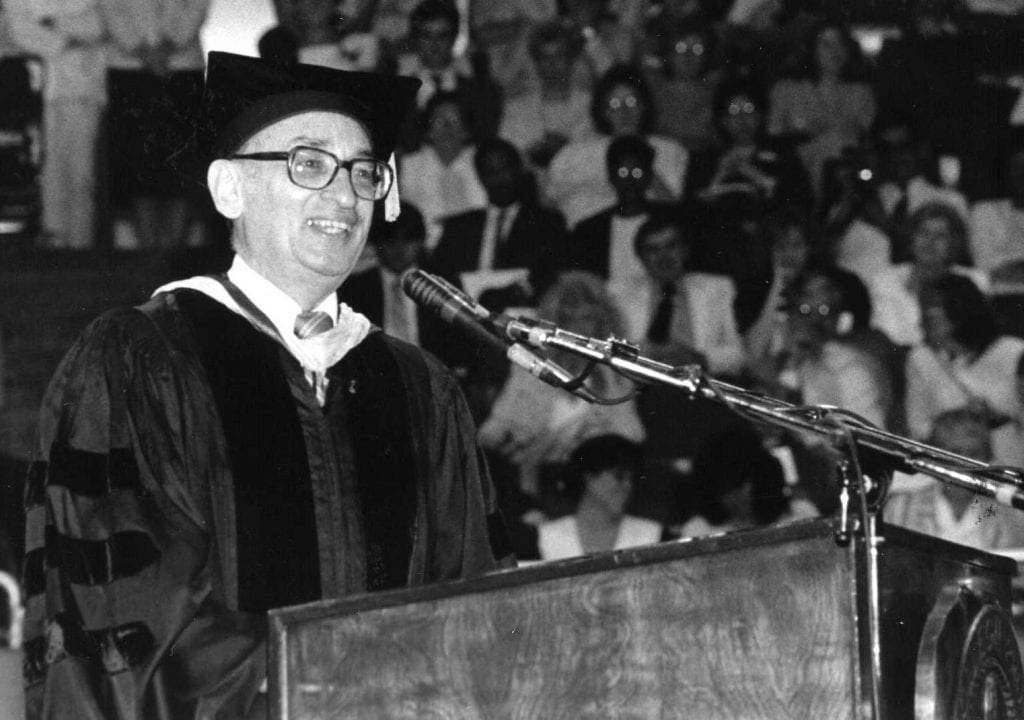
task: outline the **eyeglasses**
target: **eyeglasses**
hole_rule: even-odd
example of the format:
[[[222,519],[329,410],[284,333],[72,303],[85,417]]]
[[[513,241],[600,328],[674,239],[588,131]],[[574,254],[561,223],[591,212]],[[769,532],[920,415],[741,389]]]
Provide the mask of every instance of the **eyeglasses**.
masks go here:
[[[689,54],[699,57],[703,55],[705,50],[704,45],[698,42],[689,43],[684,40],[680,40],[675,44],[674,49],[675,53],[682,55]]]
[[[801,303],[796,307],[796,311],[803,316],[807,316],[816,315],[822,317],[828,317],[833,314],[833,308],[827,304],[814,305],[807,303]]]
[[[637,180],[642,179],[646,173],[641,167],[620,166],[614,171],[619,178],[624,180],[630,178]]]
[[[633,95],[627,95],[622,98],[614,97],[608,100],[608,105],[612,110],[617,110],[623,107],[629,108],[631,109],[637,107],[639,101],[637,97]]]
[[[734,101],[729,103],[726,110],[728,115],[732,116],[743,115],[750,115],[756,113],[758,108],[753,102],[747,101]]]
[[[340,168],[347,170],[355,194],[360,198],[373,201],[380,200],[386,196],[394,180],[394,174],[387,163],[371,158],[359,158],[343,161],[331,153],[321,149],[304,146],[296,146],[286,152],[262,152],[230,155],[228,159],[238,159],[264,161],[287,160],[288,177],[293,184],[306,189],[319,190],[331,185]]]

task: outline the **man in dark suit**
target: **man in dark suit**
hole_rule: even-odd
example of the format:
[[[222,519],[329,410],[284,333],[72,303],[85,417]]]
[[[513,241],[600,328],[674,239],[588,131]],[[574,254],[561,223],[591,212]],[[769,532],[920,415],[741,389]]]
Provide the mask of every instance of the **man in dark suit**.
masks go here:
[[[419,267],[424,256],[426,232],[423,216],[413,204],[402,202],[400,216],[392,223],[383,222],[383,204],[375,207],[375,220],[381,220],[372,229],[369,241],[373,243],[378,261],[377,266],[350,277],[338,292],[339,301],[347,304],[364,315],[387,334],[413,343],[434,354],[446,364],[459,379],[470,403],[471,411],[476,412],[481,378],[504,378],[507,362],[493,348],[481,345],[440,319],[438,315],[417,305],[402,289],[401,280],[404,274]]]
[[[528,177],[517,149],[507,141],[496,139],[479,144],[475,157],[476,171],[488,197],[488,208],[471,210],[451,217],[445,222],[442,236],[429,264],[432,271],[461,286],[463,273],[524,268],[528,274],[528,280],[490,289],[479,300],[494,311],[512,306],[533,304],[553,281],[563,266],[564,249],[567,235],[563,218],[555,211],[540,206],[528,191]]]
[[[485,53],[475,53],[470,56],[454,56],[454,48],[460,25],[460,14],[452,0],[422,0],[413,10],[409,19],[409,34],[412,52],[399,56],[397,66],[397,74],[419,78],[422,84],[417,96],[417,106],[421,114],[431,97],[440,92],[455,93],[467,109],[470,134],[475,142],[496,136],[503,111],[503,97],[501,88],[490,75]],[[411,121],[403,129],[401,145],[406,148],[417,148],[422,139],[420,131],[422,123]]]
[[[444,329],[437,317],[428,311],[423,311],[402,291],[401,280],[405,273],[418,267],[424,254],[426,232],[422,214],[414,205],[402,202],[400,216],[392,223],[383,222],[383,205],[379,203],[375,210],[375,222],[369,239],[374,246],[378,261],[377,266],[350,277],[338,292],[339,299],[364,315],[388,334],[424,348],[442,357],[446,344],[443,339]]]
[[[631,282],[644,278],[644,269],[633,251],[633,242],[638,229],[650,215],[652,210],[668,210],[666,205],[649,201],[645,195],[653,179],[654,149],[640,136],[624,136],[615,139],[609,146],[606,156],[606,163],[609,179],[616,192],[617,198],[615,205],[581,221],[574,230],[567,249],[566,268],[587,271],[614,282]]]

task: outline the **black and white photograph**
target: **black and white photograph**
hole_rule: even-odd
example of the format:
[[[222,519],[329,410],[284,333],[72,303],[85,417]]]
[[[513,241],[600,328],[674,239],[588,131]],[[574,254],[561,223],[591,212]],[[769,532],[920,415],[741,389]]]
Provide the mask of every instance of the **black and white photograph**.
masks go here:
[[[1024,0],[0,0],[0,720],[660,720],[1022,720],[1024,710]]]

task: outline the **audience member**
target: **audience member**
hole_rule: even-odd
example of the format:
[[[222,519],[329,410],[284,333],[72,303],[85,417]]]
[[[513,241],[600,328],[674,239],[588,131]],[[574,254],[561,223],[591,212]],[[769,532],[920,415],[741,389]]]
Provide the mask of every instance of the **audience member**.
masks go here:
[[[667,539],[665,527],[653,520],[628,514],[627,509],[641,465],[642,449],[636,442],[616,434],[604,434],[587,439],[572,451],[562,474],[563,495],[573,506],[572,513],[537,525],[537,539],[540,558],[545,561],[564,559],[595,553],[653,544]]]
[[[637,136],[622,136],[613,140],[608,146],[604,162],[608,181],[614,189],[616,197],[613,205],[579,222],[572,235],[567,252],[566,267],[588,271],[614,283],[634,284],[643,280],[645,272],[634,250],[634,240],[638,229],[654,210],[669,208],[664,204],[650,201],[648,191],[655,179],[654,150],[646,140]]]
[[[1021,436],[1015,422],[1020,416],[1021,408],[1016,391],[1016,370],[1024,352],[1024,340],[999,334],[991,307],[976,285],[961,275],[947,274],[933,279],[923,285],[919,295],[924,341],[914,346],[907,357],[907,389],[906,410],[909,431],[914,438],[927,439],[935,421],[942,412],[966,406],[985,417],[990,433],[993,458],[1001,464],[1021,465],[1024,459]]]
[[[963,195],[951,188],[939,187],[928,178],[926,168],[931,161],[930,154],[926,147],[915,135],[913,127],[909,122],[898,119],[891,119],[877,127],[875,144],[880,156],[880,169],[881,175],[878,193],[888,233],[892,242],[892,261],[896,263],[904,262],[910,258],[911,233],[907,220],[923,205],[935,202],[942,202],[951,207],[966,221],[969,214],[967,202]]]
[[[953,3],[930,0],[912,0],[900,15],[898,22],[898,33],[886,39],[876,59],[875,86],[879,102],[879,116],[886,118],[903,118],[899,123],[913,125],[919,138],[927,138],[934,151],[948,152],[965,146],[965,136],[976,130],[979,119],[977,109],[970,104],[979,97],[976,91],[979,68],[976,55],[951,21],[947,11]]]
[[[781,358],[782,370],[778,377],[781,385],[794,391],[794,399],[805,405],[826,405],[845,409],[882,428],[887,427],[893,408],[893,389],[886,356],[885,340],[870,332],[870,303],[866,289],[855,275],[831,266],[811,267],[799,277],[794,287],[794,296],[789,315],[789,346]]]
[[[474,158],[476,174],[487,195],[487,207],[457,214],[446,219],[440,241],[431,258],[429,269],[467,290],[471,289],[462,276],[469,274],[522,270],[522,276],[510,282],[485,283],[487,298],[472,292],[493,311],[499,312],[510,306],[534,305],[562,268],[566,242],[564,222],[557,212],[539,205],[529,187],[530,179],[514,146],[500,138],[483,142],[477,149]]]
[[[97,154],[102,115],[106,100],[103,42],[105,31],[98,0],[8,0],[4,6],[11,38],[23,52],[40,56],[44,64],[43,158],[41,186],[43,241],[49,247],[83,249],[93,246],[96,234],[97,184]]]
[[[474,45],[488,57],[492,77],[503,90],[506,101],[536,90],[536,72],[541,70],[532,56],[532,38],[535,27],[558,21],[558,4],[553,0],[507,0],[503,2],[492,2],[488,0],[469,0],[470,32]],[[567,69],[567,80],[571,71]]]
[[[638,33],[637,55],[645,67],[653,67],[662,65],[661,59],[665,46],[666,34],[665,30],[679,25],[686,25],[707,28],[716,34],[715,44],[723,48],[722,56],[728,55],[728,49],[719,43],[724,33],[719,29],[725,25],[719,22],[723,13],[722,3],[733,0],[667,0],[663,2],[648,2],[644,12],[643,24]]]
[[[631,507],[639,514],[656,519],[668,525],[679,525],[693,510],[695,493],[691,478],[694,458],[709,441],[718,435],[751,424],[718,400],[708,399],[679,388],[655,385],[642,388],[636,398],[637,410],[644,428],[644,471],[637,481],[636,494]],[[699,364],[704,361],[696,352],[678,344],[646,348],[651,358],[676,368]]]
[[[714,115],[723,139],[722,147],[695,159],[689,186],[697,200],[703,203],[714,203],[737,195],[751,198],[758,207],[785,204],[809,206],[812,197],[805,173],[799,163],[786,149],[766,137],[764,124],[765,98],[759,88],[748,80],[734,80],[721,84],[715,100]]]
[[[369,241],[374,244],[377,266],[350,277],[338,292],[339,300],[359,309],[370,321],[389,335],[423,347],[441,355],[444,348],[436,342],[431,343],[431,333],[437,334],[435,323],[439,320],[434,314],[420,308],[403,291],[401,283],[404,274],[417,268],[424,257],[426,230],[422,215],[416,207],[407,202],[402,202],[399,217],[393,222],[385,222],[382,203],[375,206]]]
[[[592,93],[591,114],[598,137],[571,143],[563,148],[552,161],[545,195],[563,214],[571,229],[582,220],[612,205],[615,199],[615,191],[605,172],[608,147],[614,138],[630,135],[643,135],[654,151],[653,179],[648,188],[648,197],[653,200],[670,201],[681,196],[689,158],[685,149],[673,140],[653,134],[654,116],[650,90],[638,71],[631,67],[617,66],[600,78]]]
[[[613,405],[590,404],[568,393],[550,388],[520,368],[514,367],[479,432],[480,442],[499,459],[513,464],[517,470],[521,491],[536,498],[541,489],[542,474],[547,479],[557,476],[558,469],[568,459],[570,451],[584,440],[599,434],[615,433],[637,442],[643,441],[644,433],[632,399]],[[572,271],[563,273],[542,298],[537,313],[540,319],[551,321],[563,329],[593,337],[623,336],[623,328],[618,309],[601,279],[588,273]],[[617,399],[630,391],[632,384],[605,366],[599,364],[588,378],[587,385],[595,395]],[[551,357],[571,373],[579,374],[588,363],[576,354],[554,351]]]
[[[750,249],[763,247],[762,220],[774,210],[784,205],[792,205],[810,210],[812,197],[806,174],[799,160],[789,149],[766,136],[764,130],[764,98],[758,86],[746,79],[724,82],[718,89],[714,107],[715,116],[723,141],[721,147],[696,155],[688,175],[687,195],[696,223],[703,230],[700,246],[708,251],[699,253],[695,261],[701,269],[730,274],[739,281],[763,275],[766,269]]]
[[[874,156],[870,153],[857,150],[848,150],[842,158],[826,161],[823,171],[823,183],[819,217],[822,240],[828,253],[838,266],[856,274],[866,283],[892,266],[892,250],[886,221],[878,195],[877,169]]]
[[[694,461],[692,481],[698,491],[699,505],[695,514],[680,527],[678,534],[685,538],[742,530],[817,516],[817,510],[803,498],[792,502],[781,464],[763,445],[756,433],[751,428],[740,428],[722,434],[708,442],[698,453]]]
[[[795,74],[805,63],[808,41],[820,26],[822,19],[820,3],[806,0],[735,0],[727,12],[724,39],[730,47],[737,74],[755,77],[766,85],[777,77]]]
[[[422,215],[415,206],[403,201],[399,217],[393,222],[386,222],[384,204],[378,203],[374,209],[374,220],[368,240],[373,244],[376,264],[350,277],[338,292],[339,300],[357,309],[386,333],[417,345],[439,357],[459,379],[474,419],[480,419],[492,400],[494,392],[488,385],[501,383],[507,373],[507,360],[493,348],[484,346],[464,336],[434,313],[419,306],[406,295],[401,284],[403,276],[421,266],[425,257],[426,228]]]
[[[897,431],[903,408],[898,402],[901,379],[898,373],[900,358],[887,337],[870,327],[871,309],[868,290],[856,275],[818,260],[812,263],[793,281],[781,352],[772,351],[759,358],[751,358],[748,366],[754,387],[781,399],[801,405],[833,407],[848,411],[881,428]],[[801,491],[825,515],[838,508],[838,491],[834,450],[815,433],[781,432],[776,427],[766,434],[766,444],[770,443],[779,458],[788,457],[786,467]]]
[[[109,110],[106,152],[112,200],[116,210],[127,210],[136,245],[143,248],[172,247],[184,244],[196,215],[196,203],[206,199],[201,187],[187,184],[173,168],[173,160],[187,145],[194,132],[193,122],[201,97],[205,63],[198,33],[207,16],[210,0],[99,0],[108,39],[107,53]]]
[[[300,3],[295,6],[299,16],[301,44],[297,51],[300,62],[348,71],[377,71],[385,64],[381,39],[369,30],[369,16],[375,8],[373,3],[356,3],[346,4],[343,13],[340,3]]]
[[[781,208],[768,218],[766,229],[771,245],[770,275],[741,284],[736,303],[737,326],[742,331],[746,354],[751,365],[756,365],[781,353],[786,343],[786,311],[792,300],[793,283],[808,266],[812,251],[806,217],[798,208]]]
[[[414,51],[399,56],[397,66],[398,74],[416,77],[423,81],[417,99],[419,108],[426,109],[431,98],[438,93],[455,94],[466,109],[468,134],[475,142],[493,136],[497,133],[502,113],[503,102],[501,89],[481,66],[474,67],[464,55],[456,57],[454,53],[455,42],[460,25],[460,13],[451,0],[422,0],[413,11],[409,19],[409,36]],[[405,134],[403,146],[410,148],[417,147],[420,139],[413,126]]]
[[[425,143],[420,149],[402,157],[400,179],[402,196],[420,209],[427,225],[427,249],[433,251],[440,239],[444,218],[475,208],[484,208],[487,203],[486,193],[478,178],[473,164],[474,150],[469,132],[466,109],[458,95],[446,92],[433,96],[422,114],[425,131]]]
[[[568,143],[584,139],[592,132],[589,112],[590,92],[572,83],[572,67],[581,50],[581,40],[563,23],[552,21],[535,28],[530,37],[529,53],[538,81],[537,86],[518,96],[510,98],[506,105],[500,132],[501,137],[513,142],[533,168],[547,168],[554,156]]]
[[[676,140],[691,152],[703,150],[717,143],[718,137],[714,122],[713,103],[716,90],[722,79],[722,73],[716,62],[716,37],[712,28],[703,22],[688,19],[672,22],[668,33],[661,32],[658,36],[660,47],[650,67],[645,63],[645,78],[651,87],[655,108],[656,132]]]
[[[1024,276],[1021,267],[1024,262],[1024,127],[1017,130],[1015,144],[1005,158],[1007,198],[977,202],[972,209],[970,239],[971,251],[975,266],[980,270],[991,273],[993,279],[1019,279]]]
[[[582,87],[591,88],[597,80],[617,65],[627,65],[633,62],[636,49],[633,29],[622,22],[611,10],[609,0],[565,0],[561,14],[574,33],[583,41],[583,51],[574,73],[575,82]]]
[[[896,474],[883,508],[882,515],[886,523],[903,527],[971,547],[988,550],[1024,547],[1024,520],[1019,511],[1001,506],[994,500],[931,477],[920,475],[908,476]],[[993,458],[986,417],[968,408],[955,408],[942,413],[935,418],[927,440],[937,447],[981,462],[991,462]]]
[[[267,62],[281,66],[289,66],[299,62],[299,45],[297,36],[288,28],[282,25],[276,25],[269,29],[260,36],[257,46],[259,57]]]
[[[840,157],[844,148],[858,145],[874,121],[876,110],[874,93],[870,85],[855,79],[860,50],[844,25],[834,22],[825,22],[815,34],[807,62],[810,77],[803,79],[781,79],[772,88],[769,106],[768,133],[774,136],[787,136],[799,142],[799,154],[817,192],[821,191],[823,162]]]
[[[922,286],[930,280],[950,272],[966,276],[983,291],[988,290],[988,279],[984,273],[964,265],[967,255],[967,234],[965,221],[954,208],[941,202],[935,202],[920,206],[910,218],[907,224],[910,239],[911,261],[897,264],[873,276],[869,283],[874,311],[872,323],[898,345],[910,346],[920,342],[922,337],[919,296]]]
[[[745,363],[743,344],[736,326],[733,309],[736,292],[732,280],[728,277],[688,271],[689,244],[687,235],[670,213],[658,213],[645,221],[635,235],[634,250],[645,271],[644,282],[614,285],[623,313],[628,337],[638,341],[651,348],[662,346],[678,346],[705,359],[706,368],[713,374],[735,376],[739,374]]]

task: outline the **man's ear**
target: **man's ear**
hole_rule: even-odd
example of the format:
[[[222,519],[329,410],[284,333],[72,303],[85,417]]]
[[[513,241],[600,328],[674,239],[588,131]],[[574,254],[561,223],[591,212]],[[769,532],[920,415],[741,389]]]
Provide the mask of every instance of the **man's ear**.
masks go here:
[[[207,170],[207,184],[216,209],[222,215],[230,220],[234,220],[241,216],[244,205],[242,190],[243,179],[236,164],[226,160],[220,159],[212,162]]]

